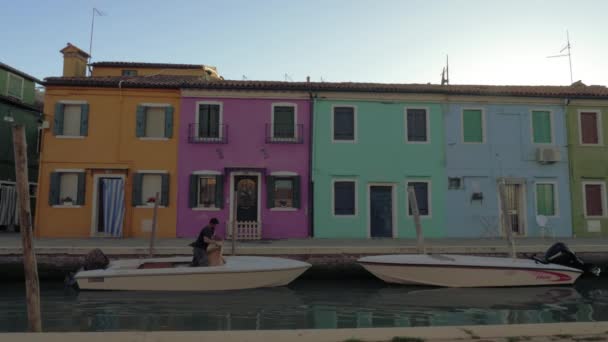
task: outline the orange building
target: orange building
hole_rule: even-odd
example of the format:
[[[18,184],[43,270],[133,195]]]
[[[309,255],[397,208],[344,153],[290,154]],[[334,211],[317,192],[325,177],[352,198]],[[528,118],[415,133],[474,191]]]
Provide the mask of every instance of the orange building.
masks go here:
[[[155,194],[160,195],[158,215],[157,237],[175,237],[177,190],[177,134],[179,119],[180,92],[178,80],[184,77],[203,78],[219,78],[214,68],[200,65],[106,62],[92,63],[91,77],[86,76],[88,54],[69,43],[62,51],[64,58],[64,77],[52,77],[45,80],[46,91],[44,109],[45,116],[40,165],[35,235],[39,237],[132,237],[147,236],[151,230]]]

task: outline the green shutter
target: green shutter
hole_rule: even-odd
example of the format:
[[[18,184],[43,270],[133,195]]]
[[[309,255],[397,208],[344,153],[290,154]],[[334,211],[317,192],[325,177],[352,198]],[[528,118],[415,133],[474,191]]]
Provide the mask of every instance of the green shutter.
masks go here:
[[[223,185],[224,183],[224,179],[223,175],[218,175],[214,178],[216,178],[216,183],[215,196],[216,194],[215,201],[215,207],[218,208],[223,208],[224,206],[224,192],[223,194],[224,189]]]
[[[551,116],[550,112],[546,111],[532,111],[533,139],[534,143],[547,143],[547,144],[552,142],[551,131]]]
[[[266,179],[267,199],[267,208],[273,208],[274,206],[274,177],[272,176],[267,176]]]
[[[161,202],[160,204],[166,207],[169,205],[169,174],[162,174],[161,177]]]
[[[64,110],[65,106],[63,103],[56,103],[55,105],[54,122],[53,131],[54,135],[62,135],[63,133]]]
[[[60,178],[61,174],[56,172],[52,172],[50,175],[49,199],[49,205],[56,205],[59,203],[60,183]]]
[[[134,173],[132,179],[133,179],[132,190],[132,205],[135,206],[141,205],[142,195],[142,188],[143,174],[138,173]]]
[[[194,208],[198,206],[198,190],[199,176],[197,175],[191,174],[189,180],[189,208]]]
[[[173,118],[174,108],[171,106],[169,106],[165,108],[165,137],[168,138],[172,138],[173,132]]]
[[[301,197],[300,192],[301,186],[300,181],[301,177],[299,176],[294,176],[293,179],[293,207],[296,208],[300,208],[301,206]]]
[[[85,201],[86,175],[85,173],[78,173],[77,195],[77,197],[75,203],[77,205],[84,205]]]
[[[81,110],[80,135],[83,136],[87,136],[88,134],[88,125],[89,109],[89,105],[87,104],[82,104],[81,106]]]
[[[482,143],[484,138],[483,125],[482,110],[463,110],[463,141],[466,143]]]
[[[139,105],[137,106],[136,117],[136,137],[143,137],[145,136],[145,132],[146,120],[145,115],[146,107],[144,106]]]
[[[536,187],[537,195],[537,215],[551,216],[555,216],[554,189],[554,184],[537,184]]]

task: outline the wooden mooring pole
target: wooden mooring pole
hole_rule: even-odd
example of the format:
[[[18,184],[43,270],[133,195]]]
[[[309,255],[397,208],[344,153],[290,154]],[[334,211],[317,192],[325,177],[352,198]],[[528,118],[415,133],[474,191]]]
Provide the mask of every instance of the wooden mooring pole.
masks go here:
[[[159,198],[159,194],[160,193],[156,192],[155,197],[155,199],[153,211],[153,216],[152,223],[150,240],[149,253],[149,258],[153,257],[154,253],[155,238],[156,238],[158,207]]]
[[[17,124],[12,127],[15,166],[16,180],[16,188],[18,196],[19,216],[19,223],[22,240],[26,289],[26,296],[28,319],[28,328],[30,332],[42,332],[41,322],[39,282],[36,257],[33,246],[29,185],[27,157],[27,148],[25,130],[23,125]]]
[[[425,254],[426,250],[422,228],[421,223],[419,209],[415,192],[414,187],[410,186],[408,188],[408,193],[409,205],[411,209],[414,220],[416,230],[417,240],[417,244],[418,252]]]

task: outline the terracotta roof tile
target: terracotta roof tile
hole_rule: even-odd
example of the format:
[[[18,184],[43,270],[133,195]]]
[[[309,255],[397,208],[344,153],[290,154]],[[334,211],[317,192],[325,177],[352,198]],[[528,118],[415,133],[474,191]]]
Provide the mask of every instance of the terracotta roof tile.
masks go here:
[[[93,62],[89,65],[96,67],[121,67],[144,68],[159,68],[182,69],[201,69],[205,66],[201,64],[183,64],[161,63],[135,62],[108,61]]]

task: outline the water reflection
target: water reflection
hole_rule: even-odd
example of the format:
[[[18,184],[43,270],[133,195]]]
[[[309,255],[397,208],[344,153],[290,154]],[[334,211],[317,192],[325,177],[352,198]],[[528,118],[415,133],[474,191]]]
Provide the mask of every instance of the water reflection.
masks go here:
[[[296,281],[291,288],[262,289],[245,291],[208,293],[126,292],[83,292],[65,291],[60,284],[43,284],[42,293],[43,324],[45,331],[107,331],[130,330],[218,330],[275,329],[381,327],[399,327],[445,325],[536,323],[575,321],[608,321],[608,278],[582,280],[574,287],[515,288],[511,289],[453,289],[388,286],[378,281],[360,282]],[[24,331],[27,326],[23,288],[20,284],[0,285],[0,331]]]

